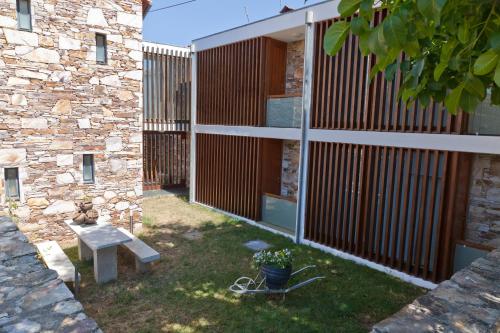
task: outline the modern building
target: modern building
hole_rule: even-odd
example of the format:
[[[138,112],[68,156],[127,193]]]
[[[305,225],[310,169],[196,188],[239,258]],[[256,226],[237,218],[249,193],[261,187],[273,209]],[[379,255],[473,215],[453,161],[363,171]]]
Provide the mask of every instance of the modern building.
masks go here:
[[[91,199],[101,221],[128,222],[130,213],[136,221],[140,219],[142,191],[142,80],[143,76],[142,31],[143,8],[149,8],[150,1],[128,0],[90,0],[82,1],[68,0],[58,1],[0,0],[0,209],[17,217],[23,230],[34,240],[42,238],[60,240],[73,237],[64,225],[64,219],[71,218],[77,202],[84,199]]]
[[[193,97],[191,151],[191,200],[236,216],[254,225],[427,287],[446,278],[472,258],[500,245],[500,136],[500,110],[484,104],[476,114],[451,116],[441,104],[433,103],[425,109],[417,102],[404,106],[397,97],[401,73],[390,83],[380,73],[371,82],[368,77],[375,60],[372,56],[363,57],[358,50],[358,39],[351,34],[337,57],[325,55],[322,44],[326,29],[339,15],[337,11],[338,0],[325,2],[195,40],[193,44]],[[377,13],[373,24],[380,22],[382,13]]]

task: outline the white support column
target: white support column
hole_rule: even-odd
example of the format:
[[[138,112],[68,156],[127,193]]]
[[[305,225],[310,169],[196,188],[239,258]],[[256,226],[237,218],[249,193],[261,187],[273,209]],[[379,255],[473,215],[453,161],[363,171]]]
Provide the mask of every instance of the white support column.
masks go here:
[[[300,145],[300,161],[299,168],[298,191],[297,213],[295,237],[295,242],[299,243],[303,240],[304,236],[305,213],[306,207],[307,181],[309,148],[308,139],[308,134],[310,126],[310,118],[312,86],[313,70],[314,44],[314,20],[312,11],[307,11],[305,17],[306,28],[305,37],[304,62],[304,69],[302,111],[302,133]]]
[[[197,55],[194,43],[191,47],[192,60],[191,71],[191,120],[190,143],[190,185],[189,202],[193,204],[196,200],[195,195],[196,173],[196,131],[195,131],[197,122],[196,121],[197,99]]]

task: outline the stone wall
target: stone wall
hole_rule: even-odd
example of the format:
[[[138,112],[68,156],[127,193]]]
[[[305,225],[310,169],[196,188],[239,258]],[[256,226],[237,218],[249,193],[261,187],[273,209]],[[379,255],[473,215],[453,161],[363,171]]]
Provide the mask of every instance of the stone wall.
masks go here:
[[[287,51],[286,55],[287,59],[286,70],[286,83],[285,88],[286,94],[295,94],[302,95],[303,81],[304,54],[304,40],[300,40],[302,41],[291,42],[287,44]]]
[[[472,165],[471,186],[469,194],[469,204],[467,216],[465,239],[471,242],[494,247],[500,247],[500,156],[491,155],[475,154]]]
[[[133,210],[137,221],[141,217],[142,181],[142,50],[142,4],[140,0],[32,0],[32,32],[17,31],[15,0],[0,0],[0,209],[7,210],[9,205],[3,193],[4,167],[18,167],[20,174],[21,199],[10,207],[20,220],[22,228],[33,241],[40,238],[61,240],[72,236],[62,222],[74,212],[74,202],[86,197],[91,198],[100,215],[101,221],[128,221],[129,208]],[[82,184],[82,154],[94,154],[95,166],[95,184]],[[107,64],[96,64],[95,32],[107,34]]]

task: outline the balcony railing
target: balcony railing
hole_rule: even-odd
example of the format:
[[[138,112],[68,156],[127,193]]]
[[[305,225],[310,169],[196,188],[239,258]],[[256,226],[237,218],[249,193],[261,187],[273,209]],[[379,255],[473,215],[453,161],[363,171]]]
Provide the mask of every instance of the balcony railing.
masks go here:
[[[269,127],[296,128],[301,128],[302,108],[302,96],[296,96],[281,95],[277,96],[269,96],[267,103],[266,126]]]

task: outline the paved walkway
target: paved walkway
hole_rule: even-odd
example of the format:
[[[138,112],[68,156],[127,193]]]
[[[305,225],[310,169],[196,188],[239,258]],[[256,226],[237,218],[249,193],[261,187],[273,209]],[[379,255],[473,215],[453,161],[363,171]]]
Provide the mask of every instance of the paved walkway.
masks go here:
[[[454,274],[451,279],[443,282],[435,289],[422,296],[391,317],[374,326],[372,333],[401,332],[461,332],[496,333],[500,332],[500,249],[497,249],[484,258],[476,260],[468,267]]]
[[[0,332],[16,333],[21,332],[101,332],[95,321],[85,315],[81,304],[75,300],[73,295],[64,283],[58,277],[56,272],[45,267],[37,258],[37,252],[27,239],[17,228],[10,218],[0,216]]]

